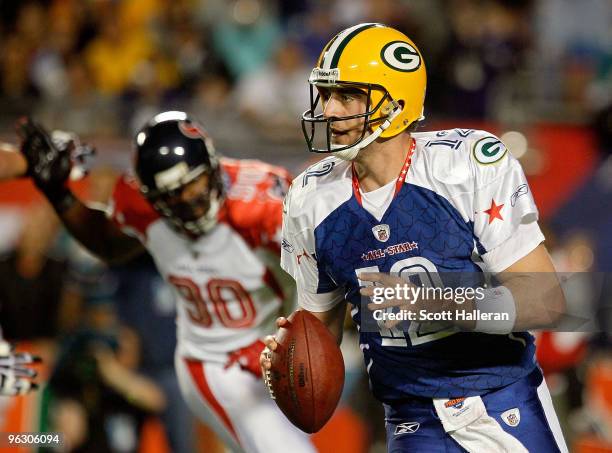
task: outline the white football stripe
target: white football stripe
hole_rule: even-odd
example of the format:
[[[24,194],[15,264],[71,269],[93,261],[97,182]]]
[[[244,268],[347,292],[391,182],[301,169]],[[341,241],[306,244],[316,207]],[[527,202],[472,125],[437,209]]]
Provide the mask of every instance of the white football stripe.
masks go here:
[[[352,32],[361,28],[365,28],[376,24],[374,23],[362,23],[349,28],[345,30],[337,37],[330,48],[325,52],[322,64],[323,69],[331,69],[331,62],[337,50],[344,41],[348,35],[350,35]]]

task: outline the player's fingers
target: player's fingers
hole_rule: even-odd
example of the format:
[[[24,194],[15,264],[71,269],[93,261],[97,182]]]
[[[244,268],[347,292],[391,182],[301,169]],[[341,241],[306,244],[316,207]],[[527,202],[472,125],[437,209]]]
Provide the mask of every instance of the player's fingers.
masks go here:
[[[24,394],[38,389],[38,385],[30,380],[23,378],[17,378],[14,376],[3,376],[0,380],[0,395],[9,396],[14,396]]]
[[[394,327],[398,324],[402,322],[401,320],[388,320],[384,322],[385,327],[389,329],[393,328]]]
[[[260,366],[262,367],[263,371],[269,370],[271,367],[271,351],[270,349],[266,347],[262,352],[260,355]]]
[[[366,287],[362,287],[360,290],[361,295],[368,297],[372,297],[374,294],[374,286],[370,286]]]
[[[380,282],[382,277],[384,274],[376,272],[372,273],[368,272],[364,272],[359,274],[358,278],[363,281],[378,282]]]
[[[269,335],[265,337],[263,341],[267,348],[272,351],[276,350],[278,344],[276,341],[275,336],[271,335]]]
[[[35,383],[29,380],[25,379],[18,379],[16,383],[16,393],[19,394],[25,394],[35,390],[38,389],[38,385]]]
[[[42,360],[39,356],[33,355],[29,353],[18,353],[16,354],[15,355],[15,362],[16,364],[25,365],[33,364],[42,362]]]
[[[278,319],[277,317],[276,324],[278,328],[283,327],[289,324],[289,321],[284,317],[279,317]]]
[[[406,301],[402,300],[397,300],[393,299],[380,303],[368,303],[368,307],[371,311],[384,309],[392,307],[402,307],[406,309],[410,309],[410,305],[406,305]]]
[[[22,378],[35,378],[37,375],[37,371],[33,370],[34,369],[18,366],[17,366],[12,369],[13,374],[17,377]]]

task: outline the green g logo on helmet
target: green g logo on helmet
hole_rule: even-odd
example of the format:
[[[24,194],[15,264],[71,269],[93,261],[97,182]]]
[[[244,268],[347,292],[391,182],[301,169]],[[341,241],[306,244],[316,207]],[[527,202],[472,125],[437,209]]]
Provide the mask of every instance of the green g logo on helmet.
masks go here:
[[[409,43],[402,41],[394,41],[385,45],[381,51],[381,58],[384,63],[393,69],[404,72],[412,72],[418,69],[421,64],[421,57],[414,47]]]

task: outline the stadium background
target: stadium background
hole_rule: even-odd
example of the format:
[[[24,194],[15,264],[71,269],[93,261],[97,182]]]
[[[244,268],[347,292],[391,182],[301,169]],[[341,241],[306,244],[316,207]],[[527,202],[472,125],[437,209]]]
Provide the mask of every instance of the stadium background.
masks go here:
[[[296,174],[314,158],[307,153],[298,119],[308,102],[307,76],[321,48],[332,34],[353,23],[375,21],[394,26],[411,36],[424,55],[428,71],[425,130],[459,127],[488,129],[498,134],[524,166],[541,214],[548,245],[559,270],[586,276],[612,270],[611,155],[612,103],[612,3],[608,0],[327,0],[116,0],[0,1],[0,140],[15,142],[14,121],[29,113],[48,127],[73,131],[98,148],[91,177],[74,184],[81,196],[102,202],[108,195],[115,174],[130,166],[131,134],[159,110],[184,109],[199,117],[214,139],[217,149],[227,156],[256,158],[286,166]],[[172,384],[173,304],[146,260],[109,272],[81,252],[63,233],[52,212],[27,180],[0,183],[0,321],[8,337],[44,356],[43,382],[62,361],[66,342],[83,330],[101,328],[133,345],[133,366],[165,390],[168,402],[180,398]],[[598,333],[540,334],[539,356],[573,452],[612,451],[612,364],[608,334]],[[344,343],[349,375],[340,413],[317,439],[322,451],[384,451],[381,411],[369,394],[356,340],[349,334]],[[161,426],[171,424],[177,448],[209,452],[222,450],[206,430],[192,423],[185,407],[172,405],[170,421],[158,415],[147,418],[139,449],[144,452],[168,452],[168,437]],[[37,431],[46,427],[47,391],[15,399],[0,398],[0,431]],[[609,306],[612,293],[608,279],[602,287],[585,286],[592,294],[579,300],[594,306]],[[121,286],[125,280],[144,285],[153,300],[124,302],[140,290]],[[598,331],[605,331],[612,321],[610,310],[600,310]],[[129,325],[128,335],[117,326]]]

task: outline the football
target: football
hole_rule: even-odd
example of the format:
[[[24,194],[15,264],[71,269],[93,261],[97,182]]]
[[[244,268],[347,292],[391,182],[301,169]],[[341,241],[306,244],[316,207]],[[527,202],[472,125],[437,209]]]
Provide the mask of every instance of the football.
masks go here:
[[[336,340],[324,324],[307,311],[296,311],[288,317],[289,324],[279,330],[276,340],[279,346],[271,355],[271,367],[266,378],[271,395],[287,418],[296,426],[308,434],[319,431],[331,417],[339,401],[344,383],[344,361]]]

